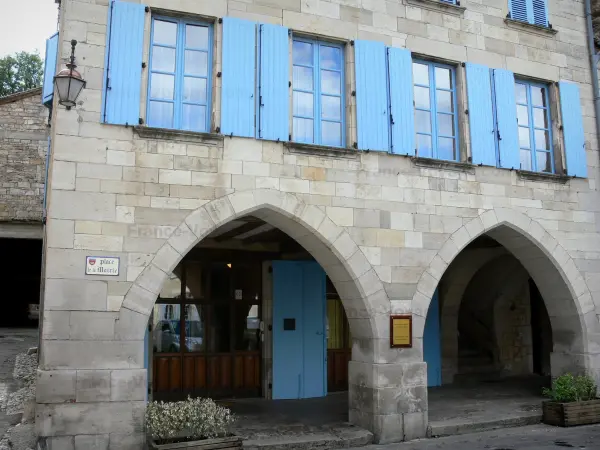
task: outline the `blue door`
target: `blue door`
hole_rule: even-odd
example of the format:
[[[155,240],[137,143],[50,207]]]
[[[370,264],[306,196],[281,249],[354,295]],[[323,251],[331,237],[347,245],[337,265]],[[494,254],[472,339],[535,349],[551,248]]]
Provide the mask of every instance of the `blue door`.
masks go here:
[[[439,305],[439,300],[438,291],[436,290],[432,298],[426,319],[424,333],[423,345],[424,349],[424,360],[427,364],[427,374],[428,386],[441,386],[441,347],[440,328]]]
[[[325,283],[325,273],[318,263],[311,261],[273,261],[273,384],[272,399],[296,399],[326,396],[326,346],[325,323],[326,306]]]

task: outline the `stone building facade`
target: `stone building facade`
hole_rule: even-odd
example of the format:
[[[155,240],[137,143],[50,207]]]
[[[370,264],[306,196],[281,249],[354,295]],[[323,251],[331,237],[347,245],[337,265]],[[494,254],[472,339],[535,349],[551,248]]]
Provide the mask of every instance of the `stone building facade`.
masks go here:
[[[547,356],[550,373],[587,372],[600,381],[600,252],[598,174],[598,148],[582,0],[548,0],[546,21],[543,26],[508,19],[508,0],[462,0],[459,5],[433,0],[281,0],[191,2],[184,0],[129,1],[125,7],[101,0],[62,0],[59,61],[68,58],[71,38],[78,41],[75,58],[87,83],[74,110],[67,111],[54,100],[44,276],[45,284],[36,417],[37,432],[54,448],[82,448],[138,449],[143,445],[143,412],[149,389],[145,337],[149,318],[166,279],[190,251],[231,222],[251,216],[283,231],[306,249],[328,274],[344,306],[352,338],[352,355],[348,367],[350,421],[373,432],[378,443],[423,438],[428,425],[428,368],[424,360],[426,318],[436,291],[440,292],[442,316],[442,377],[450,381],[458,372],[457,310],[472,277],[490,260],[489,254],[464,258],[481,239],[490,239],[503,249],[493,256],[513,256],[539,289],[552,327],[552,347]],[[254,137],[254,115],[263,102],[246,110],[244,78],[231,92],[233,59],[226,24],[248,25],[228,18],[287,27],[294,35],[335,43],[343,55],[341,67],[325,69],[343,74],[342,146],[296,144],[293,140],[246,137],[237,125],[249,117]],[[366,137],[387,146],[366,124],[380,111],[364,109],[378,94],[371,84],[373,98],[366,98],[358,53],[366,42],[411,51],[414,58],[452,72],[455,153],[454,161],[384,151],[363,144]],[[545,174],[500,164],[473,164],[481,150],[475,122],[482,110],[470,108],[469,62],[545,86],[545,111],[552,116],[541,134],[551,135],[553,156],[531,163],[554,168]],[[191,106],[205,107],[206,132],[189,132],[156,125],[156,110],[146,107],[166,92],[146,89],[153,74],[151,47],[206,53],[205,97]],[[209,23],[210,47],[202,51],[165,44],[153,21],[170,16],[173,23]],[[531,343],[518,335],[528,324],[526,319],[500,329],[501,364],[523,367]],[[581,129],[586,151],[572,147],[570,116],[559,107],[566,104],[561,80],[579,88],[582,113],[574,126]],[[412,316],[412,348],[390,347],[390,317],[393,313]],[[85,275],[86,256],[121,258],[117,276]],[[128,61],[126,49],[141,47],[140,57],[119,82],[117,66],[105,81],[106,61]],[[128,46],[117,45],[125,32],[115,26],[118,8],[132,9]],[[495,307],[528,315],[526,302],[502,300]],[[525,275],[510,289],[515,300],[526,294]],[[120,95],[127,82],[133,80],[132,96]],[[383,123],[384,131],[413,114]],[[572,172],[576,164],[583,164],[585,174]],[[413,128],[392,136],[413,136]],[[231,124],[232,108],[241,122]],[[389,91],[403,84],[396,79]]]

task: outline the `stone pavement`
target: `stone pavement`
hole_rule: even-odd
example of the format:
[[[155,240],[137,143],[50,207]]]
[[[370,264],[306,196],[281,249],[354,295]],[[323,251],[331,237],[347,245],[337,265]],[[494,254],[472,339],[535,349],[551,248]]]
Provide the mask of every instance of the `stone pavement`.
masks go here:
[[[473,450],[489,449],[494,450],[542,450],[568,448],[591,450],[600,450],[600,425],[596,425],[567,428],[554,427],[543,425],[533,425],[524,427],[499,430],[433,439],[427,439],[405,443],[384,445],[373,445],[360,448],[364,450]]]

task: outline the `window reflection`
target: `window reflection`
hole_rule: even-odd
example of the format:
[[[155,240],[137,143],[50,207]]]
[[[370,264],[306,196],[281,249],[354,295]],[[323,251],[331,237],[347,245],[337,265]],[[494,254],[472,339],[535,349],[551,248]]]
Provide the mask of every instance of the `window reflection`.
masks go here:
[[[259,307],[257,304],[249,305],[236,304],[234,322],[235,346],[235,350],[240,351],[256,351],[259,349],[260,329]]]
[[[179,304],[156,304],[154,308],[153,341],[154,353],[174,353],[180,351],[180,310],[181,308]]]
[[[205,322],[203,308],[201,305],[191,304],[185,304],[185,350],[189,352],[199,352],[204,351],[205,343],[204,331],[205,329]]]

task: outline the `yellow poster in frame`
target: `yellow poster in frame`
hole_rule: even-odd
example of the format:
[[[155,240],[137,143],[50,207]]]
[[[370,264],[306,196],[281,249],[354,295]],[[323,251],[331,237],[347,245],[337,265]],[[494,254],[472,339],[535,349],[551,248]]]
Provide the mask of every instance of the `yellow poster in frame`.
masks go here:
[[[391,348],[412,348],[412,315],[392,315],[390,318],[390,344]]]

